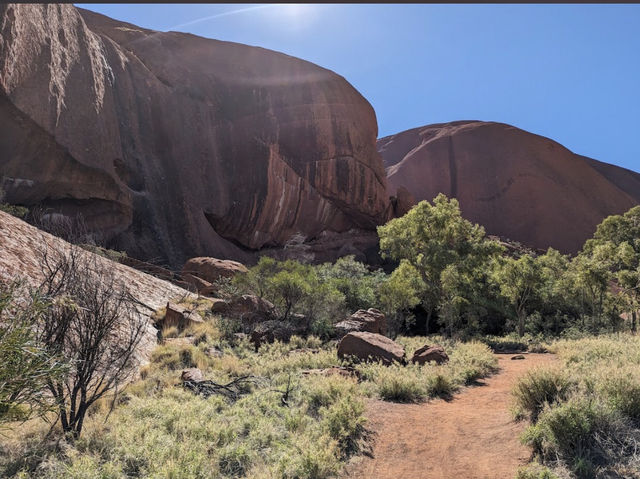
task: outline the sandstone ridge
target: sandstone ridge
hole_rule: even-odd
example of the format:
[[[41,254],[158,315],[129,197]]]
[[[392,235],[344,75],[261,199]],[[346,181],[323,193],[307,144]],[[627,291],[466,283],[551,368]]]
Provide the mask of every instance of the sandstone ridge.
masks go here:
[[[440,192],[459,200],[462,213],[468,219],[484,226],[488,233],[520,242],[531,247],[545,249],[550,246],[567,253],[575,253],[594,232],[596,227],[606,216],[623,213],[640,202],[640,174],[575,154],[555,141],[502,123],[474,121],[460,121],[424,126],[379,139],[377,148],[383,157],[390,189],[406,188],[417,200],[431,200]]]
[[[178,268],[190,256],[212,256],[246,261],[257,248],[282,246],[297,232],[311,238],[325,231],[344,232],[356,228],[371,230],[390,216],[384,168],[376,149],[377,124],[373,108],[343,77],[311,63],[266,49],[179,33],[151,31],[68,5],[0,5],[0,125],[5,133],[0,140],[2,184],[8,202],[26,205],[39,204],[65,214],[82,213],[90,227],[102,233],[111,248],[126,250],[132,257],[164,261]]]

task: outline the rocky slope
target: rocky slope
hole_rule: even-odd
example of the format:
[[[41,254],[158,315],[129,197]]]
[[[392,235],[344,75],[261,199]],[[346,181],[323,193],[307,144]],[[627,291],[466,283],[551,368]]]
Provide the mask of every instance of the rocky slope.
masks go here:
[[[576,252],[594,232],[597,224],[608,215],[621,213],[640,203],[640,174],[575,154],[556,142],[505,124],[490,122],[461,121],[449,123],[429,125],[378,139],[378,149],[383,158],[390,188],[404,187],[419,200],[431,200],[440,192],[459,200],[463,215],[470,220],[484,225],[488,233],[512,239],[532,247],[545,249],[550,246],[565,252]]]
[[[67,243],[61,239],[39,230],[23,221],[1,211],[0,212],[0,281],[10,281],[14,279],[21,279],[33,286],[38,286],[45,276],[41,265],[42,252],[46,250],[52,251],[65,252],[67,248],[78,248]],[[139,357],[144,360],[148,359],[150,353],[157,343],[157,330],[152,326],[151,315],[160,308],[165,307],[168,301],[177,301],[195,296],[191,293],[170,283],[121,264],[79,249],[81,254],[96,257],[99,269],[102,265],[116,274],[116,279],[126,283],[130,292],[140,304],[139,313],[150,320],[138,352]]]
[[[311,238],[324,231],[341,232],[356,228],[370,230],[388,217],[392,208],[387,195],[385,173],[376,148],[377,125],[375,114],[368,102],[342,77],[308,62],[268,50],[180,33],[151,31],[73,7],[69,5],[0,5],[0,175],[8,203],[39,205],[68,214],[82,213],[92,229],[102,232],[110,248],[123,249],[142,260],[152,258],[178,266],[190,256],[215,256],[247,261],[249,249],[282,245],[297,232]]]

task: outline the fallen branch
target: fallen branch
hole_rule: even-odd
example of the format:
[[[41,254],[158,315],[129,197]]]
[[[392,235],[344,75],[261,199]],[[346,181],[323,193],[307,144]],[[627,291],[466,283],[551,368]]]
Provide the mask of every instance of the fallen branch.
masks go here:
[[[226,384],[217,383],[211,380],[195,381],[183,381],[183,387],[193,392],[206,398],[216,394],[222,395],[234,401],[238,399],[243,392],[241,386],[248,384],[255,384],[260,382],[262,378],[250,375],[237,378]]]

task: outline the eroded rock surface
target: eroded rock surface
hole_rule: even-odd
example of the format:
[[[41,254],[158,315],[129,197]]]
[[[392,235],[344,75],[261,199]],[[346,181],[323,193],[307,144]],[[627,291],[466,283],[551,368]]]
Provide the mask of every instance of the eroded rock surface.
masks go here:
[[[41,231],[19,219],[0,211],[0,280],[23,279],[33,286],[38,286],[45,277],[41,265],[42,251],[46,248],[64,252],[66,248],[77,248],[82,254],[94,256],[98,264],[114,271],[118,279],[125,283],[139,304],[138,313],[148,319],[148,326],[137,352],[138,357],[142,362],[146,362],[157,343],[157,331],[152,324],[151,315],[157,310],[165,306],[168,301],[178,301],[195,296],[182,288],[165,281],[71,245],[58,238]]]
[[[251,257],[248,250],[283,245],[297,232],[312,238],[324,231],[344,232],[354,228],[373,229],[391,214],[384,170],[376,149],[377,123],[372,106],[341,76],[308,62],[261,48],[173,32],[156,32],[121,22],[70,5],[5,4],[0,6],[0,137],[0,168],[8,202],[26,205],[38,204],[66,214],[83,213],[89,226],[106,237],[107,245],[142,260],[159,259],[177,268],[192,256],[214,256],[244,261]]]
[[[459,200],[462,213],[468,219],[484,226],[488,233],[518,241],[531,247],[545,249],[550,246],[568,253],[576,252],[594,232],[596,227],[606,216],[623,213],[640,202],[640,174],[575,154],[553,140],[501,123],[470,121],[460,121],[450,123],[430,125],[406,131],[378,140],[378,148],[384,160],[390,191],[405,187],[418,201],[433,199],[440,192]]]

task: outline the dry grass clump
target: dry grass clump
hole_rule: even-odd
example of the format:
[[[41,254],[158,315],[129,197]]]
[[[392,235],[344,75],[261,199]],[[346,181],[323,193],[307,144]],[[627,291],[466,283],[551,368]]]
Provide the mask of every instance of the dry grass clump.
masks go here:
[[[450,356],[449,363],[439,366],[361,364],[357,368],[361,378],[336,375],[305,374],[304,371],[345,365],[337,356],[335,342],[326,343],[315,337],[293,337],[287,345],[280,342],[262,345],[258,354],[247,340],[221,334],[221,318],[207,317],[204,323],[163,336],[176,337],[159,345],[152,354],[150,363],[141,370],[140,379],[126,387],[115,405],[107,397],[95,404],[87,419],[83,435],[75,442],[54,441],[44,438],[49,426],[37,421],[8,440],[0,439],[3,454],[0,463],[0,477],[99,478],[169,477],[174,478],[260,478],[319,479],[336,477],[347,459],[361,450],[366,432],[365,401],[368,395],[390,400],[413,402],[452,394],[458,388],[492,372],[497,364],[488,347],[480,343],[456,343],[440,338],[398,338],[410,355],[425,342],[443,344]],[[216,395],[204,399],[182,388],[180,377],[181,369],[199,367],[206,378],[222,384],[249,374],[257,379],[242,390],[238,400]]]
[[[578,340],[559,340],[549,347],[564,361],[562,366],[532,371],[520,380],[514,390],[516,414],[529,416],[533,423],[523,434],[523,442],[532,446],[541,462],[552,468],[557,477],[581,478],[640,477],[640,372],[640,338],[628,335],[612,335]]]
[[[385,400],[401,402],[418,402],[429,398],[440,397],[447,398],[461,387],[472,383],[476,380],[485,377],[495,371],[497,366],[497,360],[487,346],[479,342],[463,343],[446,342],[438,337],[437,344],[444,344],[446,349],[450,352],[450,362],[441,365],[429,364],[421,365],[411,364],[404,366],[397,364],[386,366],[379,364],[362,364],[357,367],[365,381],[364,388],[370,394],[376,395]],[[426,338],[399,338],[399,342],[403,344],[410,356],[413,352],[424,344]]]

